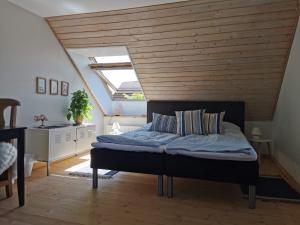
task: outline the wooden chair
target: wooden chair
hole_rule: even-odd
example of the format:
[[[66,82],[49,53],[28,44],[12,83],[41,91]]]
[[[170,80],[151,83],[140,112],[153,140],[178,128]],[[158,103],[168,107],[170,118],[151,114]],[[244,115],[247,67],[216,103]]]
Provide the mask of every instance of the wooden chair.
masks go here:
[[[5,126],[4,114],[4,110],[8,107],[11,107],[10,117],[10,121],[9,126],[13,127],[16,126],[16,120],[17,106],[20,106],[20,104],[17,100],[11,99],[1,99],[0,97],[0,129]],[[11,167],[1,175],[0,176],[0,187],[4,187],[5,185],[6,190],[6,194],[7,198],[11,197],[13,193],[12,188],[13,187],[12,180],[12,167]],[[10,143],[13,143],[13,140],[11,140]]]

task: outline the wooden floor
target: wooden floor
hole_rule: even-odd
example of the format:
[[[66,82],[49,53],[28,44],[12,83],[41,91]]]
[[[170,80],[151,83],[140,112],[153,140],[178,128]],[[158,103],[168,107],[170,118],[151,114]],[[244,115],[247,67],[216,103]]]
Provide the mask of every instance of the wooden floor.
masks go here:
[[[84,178],[69,177],[65,170],[83,160],[78,157],[60,162],[52,166],[52,176],[45,177],[45,168],[34,169],[33,176],[26,183],[26,206],[22,208],[17,208],[17,195],[9,199],[0,201],[0,225],[74,225],[84,224],[91,225],[95,224],[108,225],[178,225],[182,224],[191,225],[197,224],[206,225],[251,225],[257,224],[264,225],[300,225],[300,204],[276,202],[257,201],[257,207],[254,211],[247,208],[247,200],[243,198],[238,185],[195,180],[179,179],[174,179],[175,197],[171,199],[156,196],[156,176],[128,173],[119,173],[109,180],[100,180],[100,188],[96,190],[91,189],[91,179]],[[278,171],[270,160],[264,160],[262,172],[277,175]]]

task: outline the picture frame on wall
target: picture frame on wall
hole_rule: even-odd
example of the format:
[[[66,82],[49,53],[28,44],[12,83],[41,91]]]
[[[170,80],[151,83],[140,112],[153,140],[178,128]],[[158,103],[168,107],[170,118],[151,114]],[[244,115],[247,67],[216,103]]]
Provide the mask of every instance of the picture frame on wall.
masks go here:
[[[50,79],[50,94],[53,95],[58,95],[58,80]]]
[[[68,96],[69,94],[69,82],[63,81],[61,81],[61,95],[64,96]]]
[[[40,77],[36,77],[36,93],[39,94],[46,94],[46,89],[47,91],[46,85],[47,87],[47,82],[46,78]]]

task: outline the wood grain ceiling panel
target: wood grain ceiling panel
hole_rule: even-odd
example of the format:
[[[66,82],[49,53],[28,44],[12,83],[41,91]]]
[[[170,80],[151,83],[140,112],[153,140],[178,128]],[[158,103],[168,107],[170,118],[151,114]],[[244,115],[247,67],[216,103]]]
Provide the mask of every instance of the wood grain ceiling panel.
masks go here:
[[[246,102],[246,114],[247,120],[272,120],[284,73],[299,14],[298,7],[298,0],[190,0],[190,1],[131,9],[47,18],[49,24],[62,44],[65,48],[80,48],[123,45],[127,46],[145,94],[148,100],[241,100]]]

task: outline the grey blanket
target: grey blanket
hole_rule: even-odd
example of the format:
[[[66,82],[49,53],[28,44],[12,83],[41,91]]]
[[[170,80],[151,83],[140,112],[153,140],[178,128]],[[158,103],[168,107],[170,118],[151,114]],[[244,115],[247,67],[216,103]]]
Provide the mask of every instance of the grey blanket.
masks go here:
[[[110,143],[124,145],[142,146],[153,147],[157,147],[157,148],[168,143],[177,138],[177,134],[165,133],[157,132],[153,131],[149,131],[146,126],[146,128],[143,128],[125,133],[120,135],[102,135],[97,137],[97,141],[99,142],[106,143]]]
[[[12,145],[8,143],[2,143],[1,141],[0,146],[0,175],[4,172],[11,166],[12,166],[15,161],[16,161],[17,157],[17,149]]]

